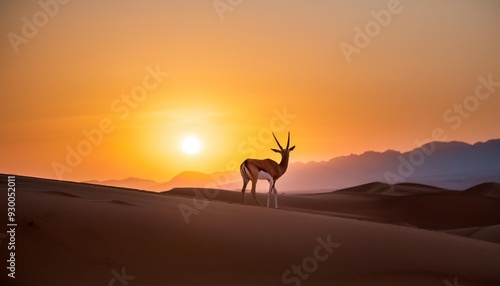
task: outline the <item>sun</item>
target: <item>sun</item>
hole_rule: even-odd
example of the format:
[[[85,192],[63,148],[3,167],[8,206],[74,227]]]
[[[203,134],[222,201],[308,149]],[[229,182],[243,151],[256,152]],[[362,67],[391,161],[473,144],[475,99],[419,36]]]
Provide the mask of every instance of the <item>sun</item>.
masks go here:
[[[181,145],[182,149],[186,154],[193,155],[199,153],[201,149],[202,145],[200,140],[195,136],[186,136],[182,141]]]

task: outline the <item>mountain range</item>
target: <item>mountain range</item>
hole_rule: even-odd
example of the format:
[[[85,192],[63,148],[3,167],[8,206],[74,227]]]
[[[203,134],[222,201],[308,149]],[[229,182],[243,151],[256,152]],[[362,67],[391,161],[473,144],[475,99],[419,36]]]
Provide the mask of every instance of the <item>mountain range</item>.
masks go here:
[[[500,183],[500,139],[494,139],[489,141],[472,144],[461,142],[431,142],[407,152],[401,152],[390,150],[383,152],[377,152],[369,151],[362,154],[337,157],[327,161],[302,163],[298,162],[290,163],[287,172],[276,184],[278,191],[286,193],[293,192],[315,192],[341,189],[373,182],[381,182],[389,184],[406,183],[416,183],[456,190],[463,190],[484,182],[495,182]],[[123,180],[89,181],[87,183],[142,189],[152,191],[163,191],[178,187],[196,187],[221,188],[235,190],[239,190],[242,184],[239,171],[233,170],[226,172],[219,172],[210,174],[188,171],[180,173],[167,182],[158,182],[136,178],[128,178]],[[264,191],[269,187],[265,181],[259,181],[257,190]]]

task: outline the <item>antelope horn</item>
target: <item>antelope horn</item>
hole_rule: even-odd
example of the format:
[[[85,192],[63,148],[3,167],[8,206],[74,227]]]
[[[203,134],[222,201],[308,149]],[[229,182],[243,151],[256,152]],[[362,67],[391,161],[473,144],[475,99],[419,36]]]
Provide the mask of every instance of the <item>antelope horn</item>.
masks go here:
[[[290,138],[290,132],[288,132],[288,137],[286,150],[287,149],[289,148]]]
[[[283,150],[283,149],[278,140],[275,136],[273,132],[272,134],[274,138],[281,150]]]

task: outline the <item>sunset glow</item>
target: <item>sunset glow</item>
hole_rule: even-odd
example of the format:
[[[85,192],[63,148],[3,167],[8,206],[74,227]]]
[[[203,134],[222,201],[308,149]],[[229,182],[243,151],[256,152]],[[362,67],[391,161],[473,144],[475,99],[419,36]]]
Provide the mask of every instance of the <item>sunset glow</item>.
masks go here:
[[[185,138],[184,138],[182,142],[182,150],[186,153],[192,155],[197,154],[201,149],[201,143],[197,137],[193,136],[189,136]]]
[[[62,1],[49,15],[38,1],[5,1],[1,4],[0,87],[2,98],[0,117],[0,172],[79,181],[135,177],[164,181],[187,169],[208,173],[233,169],[247,157],[280,159],[270,148],[277,148],[270,132],[283,139],[290,130],[293,144],[298,147],[291,157],[290,162],[320,161],[364,151],[409,150],[431,140],[477,142],[500,137],[498,106],[500,102],[500,38],[498,34],[500,5],[497,1],[315,1],[245,1],[227,11],[220,10],[210,1],[93,1]],[[442,130],[442,135],[434,139],[436,129]],[[187,130],[199,139],[188,139]]]

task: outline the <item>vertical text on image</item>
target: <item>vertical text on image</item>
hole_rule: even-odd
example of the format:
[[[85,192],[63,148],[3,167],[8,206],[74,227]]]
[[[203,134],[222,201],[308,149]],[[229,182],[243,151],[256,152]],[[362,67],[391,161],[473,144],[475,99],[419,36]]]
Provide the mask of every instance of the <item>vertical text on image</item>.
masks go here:
[[[16,268],[16,229],[17,225],[15,217],[16,211],[16,180],[15,176],[8,176],[8,189],[7,193],[8,197],[7,207],[8,217],[7,227],[8,241],[7,247],[9,255],[7,256],[9,257],[7,261],[8,277],[15,278]]]

